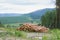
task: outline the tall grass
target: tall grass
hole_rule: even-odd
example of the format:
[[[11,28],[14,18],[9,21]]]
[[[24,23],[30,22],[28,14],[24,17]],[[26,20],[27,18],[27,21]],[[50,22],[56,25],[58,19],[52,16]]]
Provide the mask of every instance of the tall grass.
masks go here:
[[[15,31],[15,36],[20,37],[26,38],[25,37],[27,36],[26,32],[22,31]]]
[[[60,40],[60,30],[58,29],[52,29],[54,30],[50,30],[50,35],[45,35],[43,36],[43,40]]]
[[[23,31],[18,31],[15,28],[2,28],[2,29],[0,29],[1,31],[3,31],[2,33],[0,32],[0,36],[2,37],[2,34],[3,36],[26,37],[27,34],[26,34],[26,32]],[[5,30],[3,31],[3,30]],[[4,32],[5,31],[5,32]]]

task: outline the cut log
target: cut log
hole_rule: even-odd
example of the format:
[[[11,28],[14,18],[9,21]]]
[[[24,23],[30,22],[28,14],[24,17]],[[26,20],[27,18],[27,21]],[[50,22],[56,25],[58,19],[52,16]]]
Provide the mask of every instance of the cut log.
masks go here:
[[[17,30],[24,31],[36,32],[48,32],[49,28],[47,28],[43,26],[34,25],[34,24],[25,23],[25,25],[24,23],[21,27],[17,28]]]

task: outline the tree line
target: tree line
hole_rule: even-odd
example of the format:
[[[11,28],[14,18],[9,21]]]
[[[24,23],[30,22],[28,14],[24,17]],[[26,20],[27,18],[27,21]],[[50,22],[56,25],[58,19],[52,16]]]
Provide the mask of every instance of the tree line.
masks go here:
[[[53,11],[48,11],[42,16],[41,17],[41,25],[45,26],[49,28],[60,28],[55,25],[57,25],[57,21],[56,18],[57,20],[57,15],[56,10],[51,10]]]

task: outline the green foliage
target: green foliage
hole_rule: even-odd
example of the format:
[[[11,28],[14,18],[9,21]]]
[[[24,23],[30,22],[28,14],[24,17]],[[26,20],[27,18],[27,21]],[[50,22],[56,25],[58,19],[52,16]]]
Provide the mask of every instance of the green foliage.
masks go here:
[[[1,38],[3,36],[10,36],[21,37],[25,38],[27,34],[25,33],[27,32],[21,31],[17,31],[16,29],[10,28],[5,28],[1,30],[4,30],[2,34],[0,31],[1,36],[0,34]],[[6,31],[6,32],[5,33],[5,31]]]
[[[26,33],[22,31],[15,31],[15,36],[20,37],[26,37]]]
[[[12,26],[8,25],[5,27],[9,28]]]
[[[4,27],[4,26],[0,21],[0,27]]]
[[[47,36],[43,36],[42,40],[48,40],[48,37]]]
[[[2,24],[6,24],[17,23],[26,23],[30,22],[31,23],[36,21],[36,22],[40,21],[36,19],[33,20],[31,17],[27,16],[16,16],[14,17],[0,17],[0,19],[2,23]]]
[[[58,29],[53,29],[51,30],[50,31],[50,35],[45,35],[43,36],[43,40],[60,40],[60,30]]]
[[[55,28],[56,22],[56,11],[54,10],[52,11],[47,11],[41,18],[41,24],[47,27],[51,28]]]
[[[19,26],[22,26],[24,24],[19,24]]]
[[[55,37],[55,39],[60,40],[60,30],[58,29],[54,29],[50,32],[53,34],[51,35]]]

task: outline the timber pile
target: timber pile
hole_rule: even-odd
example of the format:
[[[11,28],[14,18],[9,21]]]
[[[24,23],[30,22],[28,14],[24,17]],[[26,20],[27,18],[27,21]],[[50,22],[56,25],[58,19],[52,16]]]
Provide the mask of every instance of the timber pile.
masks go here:
[[[17,30],[24,31],[35,32],[48,32],[49,28],[43,27],[45,26],[40,26],[28,23],[26,23],[21,26],[22,27],[17,28]]]

